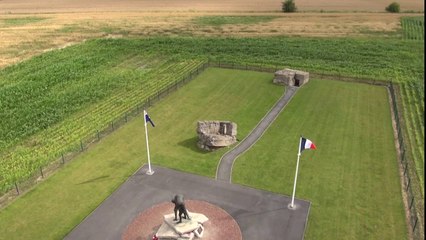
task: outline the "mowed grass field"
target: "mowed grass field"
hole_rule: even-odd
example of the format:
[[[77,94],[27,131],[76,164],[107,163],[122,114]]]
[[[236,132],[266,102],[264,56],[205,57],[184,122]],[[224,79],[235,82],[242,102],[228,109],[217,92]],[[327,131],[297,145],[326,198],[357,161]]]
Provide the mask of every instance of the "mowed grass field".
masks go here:
[[[147,162],[143,121],[141,116],[107,137],[52,176],[16,201],[0,211],[0,239],[61,239],[78,224],[133,173],[141,166]],[[215,69],[208,69],[197,78],[147,111],[157,127],[149,129],[150,146],[152,163],[202,175],[213,177],[220,157],[226,149],[212,153],[208,153],[198,150],[196,146],[196,124],[198,120],[230,120],[238,123],[238,138],[242,140],[274,104],[284,92],[284,87],[272,84],[273,75],[264,73]]]
[[[300,90],[282,113],[254,147],[237,159],[233,169],[233,182],[292,196],[299,140],[301,134],[313,141],[317,146],[317,150],[305,150],[301,156],[296,197],[310,201],[311,207],[305,239],[407,239],[407,231],[403,207],[399,177],[387,91],[384,87],[380,87],[362,84],[321,80],[312,80]]]
[[[237,160],[233,176],[234,182],[284,194],[291,195],[299,135],[303,134],[315,142],[318,150],[304,152],[301,159],[298,187],[296,196],[312,202],[305,239],[407,239],[390,117],[390,112],[386,90],[382,87],[324,80],[313,80],[301,89],[257,144]],[[0,239],[58,239],[64,236],[118,187],[130,175],[146,161],[143,119],[138,118],[107,137],[44,182],[0,212]],[[148,110],[157,127],[149,128],[152,163],[213,178],[219,158],[227,149],[211,153],[199,151],[196,146],[196,121],[207,119],[232,120],[238,124],[238,138],[242,139],[257,123],[283,93],[283,87],[272,85],[272,74],[220,69],[208,69],[195,80]]]

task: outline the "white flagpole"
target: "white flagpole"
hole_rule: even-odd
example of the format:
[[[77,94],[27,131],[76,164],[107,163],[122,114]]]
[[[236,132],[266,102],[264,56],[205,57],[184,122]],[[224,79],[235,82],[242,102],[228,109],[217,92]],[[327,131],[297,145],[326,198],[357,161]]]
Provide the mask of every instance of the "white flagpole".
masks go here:
[[[299,161],[301,153],[300,151],[301,145],[301,143],[302,137],[300,137],[298,153],[297,158],[296,171],[295,175],[293,191],[291,204],[290,207],[293,208],[294,206],[294,200],[296,188],[297,178],[298,175]]]
[[[148,161],[148,171],[146,172],[148,175],[152,175],[154,172],[154,170],[153,172],[151,168],[150,157],[149,146],[148,135],[147,124],[146,117],[147,113],[144,109],[144,122],[146,138],[147,153]]]

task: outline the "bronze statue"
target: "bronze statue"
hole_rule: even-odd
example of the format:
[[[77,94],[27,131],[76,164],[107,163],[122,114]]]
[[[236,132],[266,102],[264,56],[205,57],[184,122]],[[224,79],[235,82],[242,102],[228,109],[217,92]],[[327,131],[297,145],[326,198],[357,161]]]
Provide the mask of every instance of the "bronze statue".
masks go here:
[[[179,219],[178,223],[181,223],[182,221],[182,217],[186,219],[190,220],[190,218],[187,211],[184,203],[184,199],[183,195],[179,194],[178,194],[176,195],[175,195],[171,201],[171,202],[175,204],[174,210],[174,214],[175,216],[174,221],[177,221],[177,211],[179,211]]]

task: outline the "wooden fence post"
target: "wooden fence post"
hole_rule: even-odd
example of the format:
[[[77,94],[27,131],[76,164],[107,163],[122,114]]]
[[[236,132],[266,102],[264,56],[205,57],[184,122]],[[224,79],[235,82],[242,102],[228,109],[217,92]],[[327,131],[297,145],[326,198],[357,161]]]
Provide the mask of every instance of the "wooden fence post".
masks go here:
[[[17,191],[17,195],[20,195],[19,189],[17,184],[18,183],[14,182],[16,191]]]
[[[417,225],[418,220],[417,216],[416,216],[414,225],[412,230],[414,234],[415,230],[415,229]]]

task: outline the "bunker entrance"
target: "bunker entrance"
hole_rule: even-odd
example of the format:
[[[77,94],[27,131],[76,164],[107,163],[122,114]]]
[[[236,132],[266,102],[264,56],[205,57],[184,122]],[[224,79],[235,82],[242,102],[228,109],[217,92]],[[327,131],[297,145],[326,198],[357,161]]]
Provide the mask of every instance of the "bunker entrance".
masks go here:
[[[296,79],[295,78],[294,85],[294,86],[299,87],[300,85],[300,80]]]

